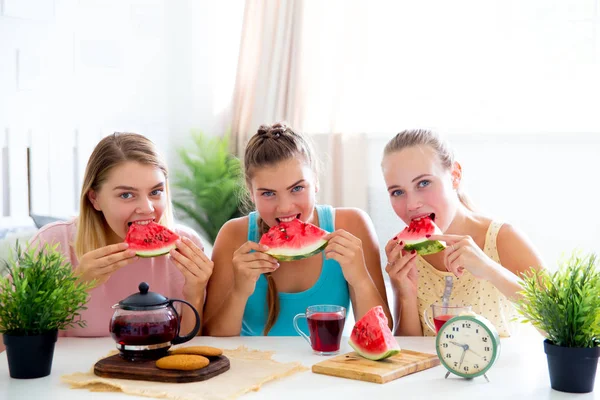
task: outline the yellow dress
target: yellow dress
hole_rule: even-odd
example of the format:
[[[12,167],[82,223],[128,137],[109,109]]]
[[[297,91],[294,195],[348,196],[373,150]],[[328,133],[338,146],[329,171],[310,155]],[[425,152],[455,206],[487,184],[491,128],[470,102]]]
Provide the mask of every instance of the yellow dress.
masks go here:
[[[422,328],[424,336],[435,336],[435,332],[431,330],[425,322],[423,312],[429,308],[428,315],[431,319],[431,304],[443,305],[445,301],[447,305],[471,305],[474,312],[483,316],[493,323],[501,337],[507,337],[513,335],[518,324],[512,320],[517,315],[512,303],[490,282],[482,279],[478,279],[465,269],[464,274],[459,278],[450,272],[439,271],[421,257],[417,256],[417,268],[419,277],[418,286],[418,304]],[[492,222],[487,231],[483,250],[486,255],[500,264],[496,243],[497,236],[502,224],[501,222]]]

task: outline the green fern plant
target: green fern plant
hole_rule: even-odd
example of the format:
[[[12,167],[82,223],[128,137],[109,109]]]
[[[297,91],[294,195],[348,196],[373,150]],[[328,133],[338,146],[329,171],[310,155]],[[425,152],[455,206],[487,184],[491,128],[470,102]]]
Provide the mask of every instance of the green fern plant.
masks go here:
[[[85,326],[85,322],[81,318],[80,310],[84,310],[89,297],[88,291],[94,283],[82,283],[74,276],[72,267],[62,253],[57,250],[57,245],[52,246],[48,244],[41,246],[38,252],[38,247],[31,247],[25,250],[17,243],[15,252],[3,266],[8,275],[0,277],[0,332],[16,336],[39,335],[49,331],[65,329],[76,325],[81,327]]]
[[[597,255],[593,253],[583,255],[579,252],[573,252],[569,257],[559,263],[559,269],[552,274],[545,270],[538,271],[534,269],[522,276],[521,284],[523,289],[520,293],[523,297],[516,302],[518,312],[522,317],[522,322],[530,322],[536,327],[546,333],[549,341],[558,346],[587,348],[600,346],[600,269]]]
[[[175,172],[175,177],[173,185],[178,191],[174,194],[173,204],[176,210],[191,218],[206,235],[213,244],[220,229],[228,220],[243,215],[243,173],[240,160],[230,153],[228,135],[221,137],[208,137],[200,132],[192,132],[193,142],[191,146],[178,149],[178,154],[182,161],[184,168]]]

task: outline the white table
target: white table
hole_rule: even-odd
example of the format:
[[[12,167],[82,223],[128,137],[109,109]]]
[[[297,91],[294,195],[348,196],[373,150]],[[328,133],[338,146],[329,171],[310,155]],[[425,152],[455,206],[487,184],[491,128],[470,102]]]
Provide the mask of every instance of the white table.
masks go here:
[[[406,376],[385,384],[377,384],[304,372],[265,384],[260,391],[247,394],[242,399],[300,399],[304,400],[323,399],[367,399],[371,400],[390,399],[459,399],[463,400],[478,399],[564,399],[568,398],[587,399],[600,398],[600,369],[596,379],[595,392],[581,395],[575,395],[552,390],[550,386],[545,355],[541,338],[503,338],[500,358],[488,373],[489,383],[482,377],[470,381],[454,376],[444,379],[446,370],[441,366]],[[59,338],[55,351],[51,376],[28,380],[11,379],[9,375],[6,354],[0,353],[0,400],[40,399],[55,400],[96,399],[118,400],[147,399],[118,393],[96,393],[85,390],[74,390],[60,380],[60,375],[89,370],[95,361],[114,348],[114,342],[109,338]],[[241,345],[256,349],[276,351],[274,359],[283,362],[298,361],[309,367],[325,358],[313,355],[307,343],[301,337],[239,337],[227,338],[197,337],[189,345],[209,345],[222,348],[235,348]],[[398,341],[402,348],[425,352],[435,353],[435,342],[433,338],[415,337],[398,337]],[[347,338],[343,338],[342,352],[352,351],[347,344]]]

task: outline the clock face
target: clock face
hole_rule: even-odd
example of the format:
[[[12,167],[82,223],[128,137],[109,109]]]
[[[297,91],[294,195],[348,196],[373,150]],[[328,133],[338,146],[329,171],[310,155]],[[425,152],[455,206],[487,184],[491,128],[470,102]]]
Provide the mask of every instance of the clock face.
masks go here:
[[[484,374],[493,364],[499,355],[500,345],[499,336],[493,324],[481,316],[461,316],[453,318],[443,325],[437,335],[436,341],[437,353],[443,365],[454,374],[467,378],[473,378]]]

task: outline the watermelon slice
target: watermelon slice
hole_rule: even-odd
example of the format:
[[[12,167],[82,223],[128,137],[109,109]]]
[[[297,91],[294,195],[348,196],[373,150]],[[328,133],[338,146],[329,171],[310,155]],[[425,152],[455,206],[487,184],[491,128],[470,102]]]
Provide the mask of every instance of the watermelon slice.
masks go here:
[[[328,233],[328,232],[312,224],[303,222],[297,218],[289,222],[282,222],[277,225],[270,228],[261,238],[259,243],[265,245],[269,248],[265,253],[270,255],[280,261],[290,261],[304,259],[318,253],[324,249],[328,242],[323,239]]]
[[[440,241],[429,240],[426,235],[442,235],[441,230],[434,224],[435,214],[433,214],[411,220],[409,226],[399,233],[396,238],[398,242],[402,241],[404,244],[404,250],[409,251],[416,250],[418,254],[423,255],[435,254],[445,249],[445,243]]]
[[[163,226],[154,222],[150,222],[147,224],[140,224],[132,223],[125,238],[125,242],[129,244],[129,249],[136,250],[136,255],[146,258],[160,256],[169,253],[170,250],[176,247],[175,243],[180,236]]]
[[[371,360],[382,360],[400,352],[401,350],[388,325],[388,320],[381,306],[376,306],[371,309],[354,325],[349,342],[350,346],[361,356]]]

